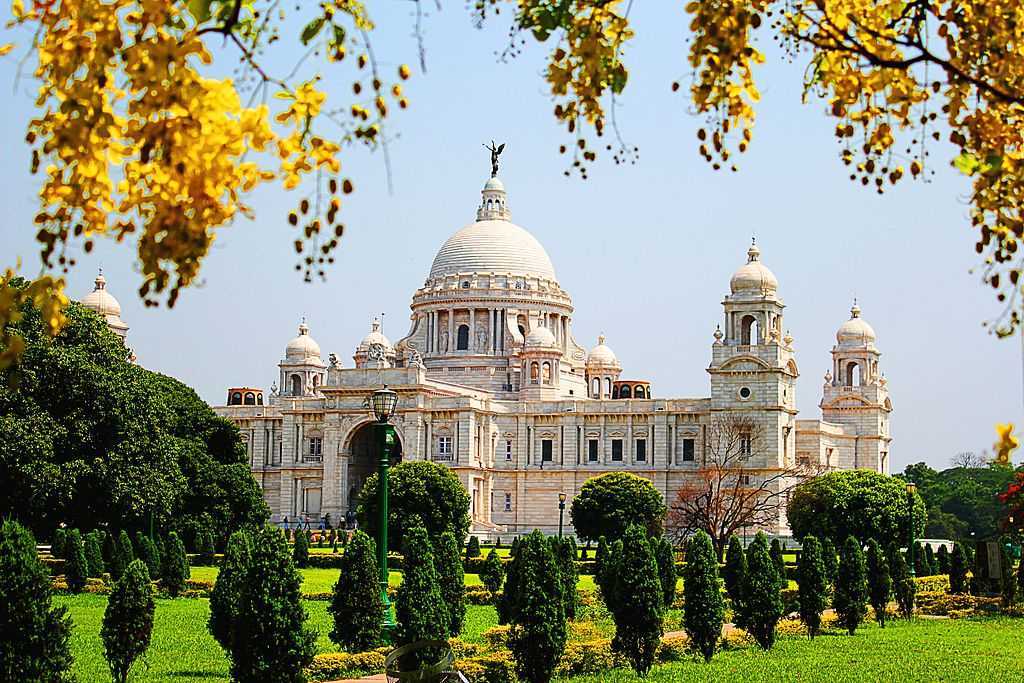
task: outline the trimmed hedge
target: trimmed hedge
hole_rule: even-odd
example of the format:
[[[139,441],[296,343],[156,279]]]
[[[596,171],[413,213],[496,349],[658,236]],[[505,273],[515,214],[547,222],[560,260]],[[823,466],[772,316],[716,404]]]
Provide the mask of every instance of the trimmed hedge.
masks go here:
[[[915,577],[914,581],[918,592],[950,592],[950,580],[948,575],[942,574],[939,575]]]
[[[917,608],[920,614],[935,616],[948,616],[953,618],[974,616],[980,614],[998,613],[1001,608],[1001,597],[981,597],[964,594],[948,594],[944,592],[926,592],[917,592],[916,598]]]
[[[357,653],[346,653],[340,652],[319,654],[315,656],[312,663],[304,670],[310,681],[324,681],[351,678],[358,678],[384,672],[385,658],[391,648],[383,647],[372,651]]]

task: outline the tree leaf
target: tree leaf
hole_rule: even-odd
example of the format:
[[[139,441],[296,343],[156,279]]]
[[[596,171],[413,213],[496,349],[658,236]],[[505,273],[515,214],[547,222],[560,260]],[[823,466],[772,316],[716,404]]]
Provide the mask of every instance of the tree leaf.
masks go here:
[[[195,19],[197,23],[203,23],[209,19],[211,15],[211,10],[212,0],[188,0],[188,9]]]
[[[325,23],[325,18],[321,16],[312,20],[303,30],[300,38],[303,45],[308,45],[317,35],[321,30]]]

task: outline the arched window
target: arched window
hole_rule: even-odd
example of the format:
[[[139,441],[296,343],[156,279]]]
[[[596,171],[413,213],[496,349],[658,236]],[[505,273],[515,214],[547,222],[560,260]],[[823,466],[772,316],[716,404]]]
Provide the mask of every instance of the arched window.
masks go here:
[[[229,405],[240,405],[242,402],[242,396],[240,392],[233,392],[231,395]]]
[[[756,317],[752,315],[747,315],[742,318],[741,325],[741,344],[746,345],[759,344],[759,325]]]
[[[458,326],[457,333],[457,337],[456,350],[469,350],[469,326],[464,324]]]
[[[549,362],[544,362],[542,368],[543,384],[551,384],[551,366]]]
[[[530,364],[530,384],[538,384],[539,380],[539,367],[538,363],[534,362]]]
[[[601,382],[600,378],[594,378],[592,381],[592,398],[600,398],[601,388]]]
[[[861,384],[860,367],[858,363],[852,360],[847,366],[847,386],[860,386]]]
[[[246,392],[244,399],[244,405],[255,405],[255,395],[251,392]]]
[[[646,398],[646,393],[644,387],[641,385],[636,385],[634,393],[634,397],[639,399]]]
[[[313,387],[316,388],[319,386],[319,377],[318,375],[314,375],[313,380]]]
[[[612,390],[611,395],[612,399],[618,399],[619,397],[619,390],[618,386],[614,386]]]
[[[619,398],[626,399],[631,398],[631,390],[629,385],[623,385],[620,389],[619,394]]]
[[[298,374],[292,374],[290,380],[290,395],[295,396],[301,396],[303,392],[302,389],[302,385],[303,385],[301,376]]]
[[[611,378],[605,378],[605,395],[609,397],[612,393],[612,383]]]
[[[257,405],[263,406],[263,395],[264,394],[261,393],[257,394]]]

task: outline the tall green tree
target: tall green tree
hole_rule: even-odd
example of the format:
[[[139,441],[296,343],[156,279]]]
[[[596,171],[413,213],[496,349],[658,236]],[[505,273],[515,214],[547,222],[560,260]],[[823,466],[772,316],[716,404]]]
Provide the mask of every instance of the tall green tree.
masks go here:
[[[134,560],[128,566],[123,575],[116,583],[108,601],[103,618],[101,633],[106,658],[114,681],[121,683],[126,683],[131,666],[149,647],[153,629],[155,606],[148,570],[142,560]]]
[[[161,570],[160,583],[171,597],[176,597],[184,590],[186,581],[189,577],[190,571],[187,557],[183,543],[177,533],[172,531],[168,536],[165,548],[165,555],[160,562]]]
[[[301,683],[305,681],[304,668],[310,664],[316,652],[316,632],[306,625],[307,617],[301,602],[301,576],[295,567],[285,540],[277,529],[265,526],[253,532],[250,559],[244,575],[238,582],[240,586],[237,615],[229,657],[232,680],[238,683],[262,683],[268,681],[287,683]]]
[[[879,543],[874,539],[869,539],[867,546],[866,565],[869,599],[875,614],[876,621],[884,628],[888,602],[892,593],[892,580],[887,559]]]
[[[787,586],[785,564],[781,542],[777,537],[771,540],[770,549],[770,554],[775,565],[780,578],[780,585],[783,587]]]
[[[838,571],[833,598],[833,606],[842,625],[852,636],[867,613],[868,592],[865,561],[859,542],[852,535],[844,543],[840,554]]]
[[[72,529],[67,533],[65,549],[65,564],[64,569],[68,590],[72,593],[79,593],[84,589],[89,573],[89,568],[79,530]]]
[[[460,555],[460,544],[456,539],[453,532],[446,531],[438,537],[434,546],[435,567],[439,577],[441,596],[448,612],[448,628],[450,637],[458,637],[462,630],[466,616],[464,573],[463,565]]]
[[[161,577],[161,564],[159,554],[155,543],[152,538],[137,531],[136,540],[137,557],[144,562],[151,577]]]
[[[559,567],[559,574],[561,591],[565,616],[570,620],[575,619],[579,600],[577,589],[579,576],[576,558],[577,552],[575,543],[571,537],[560,538],[552,536],[551,540],[553,544],[552,549]]]
[[[396,613],[397,627],[395,635],[395,643],[400,646],[422,640],[446,640],[450,633],[449,611],[444,601],[434,560],[434,552],[425,529],[419,525],[405,527],[403,554],[405,561],[403,580],[396,593]]]
[[[70,642],[72,624],[66,608],[52,606],[51,580],[45,567],[36,553],[36,543],[29,530],[17,522],[7,520],[0,523],[0,682],[37,681],[44,683],[58,683],[69,680],[72,661]]]
[[[611,546],[605,537],[601,536],[598,540],[598,545],[595,557],[595,580],[604,603],[610,610],[614,597],[613,593],[614,579],[616,573],[615,564],[616,559]]]
[[[938,565],[931,543],[924,546],[925,563],[928,568],[928,575],[935,575],[939,574]]]
[[[549,544],[541,532],[536,530],[521,539],[515,555],[509,565],[504,596],[508,598],[507,614],[510,627],[508,642],[518,678],[525,683],[548,683],[565,649],[567,626],[563,603],[560,597],[561,589],[557,562]]]
[[[101,540],[102,536],[101,532],[95,530],[86,534],[84,541],[84,550],[90,577],[101,577],[105,570],[105,564],[103,558]]]
[[[690,641],[696,649],[709,662],[712,658],[721,635],[724,618],[724,602],[719,585],[717,556],[710,537],[704,531],[698,531],[688,542],[686,552],[686,563],[684,567],[684,597],[683,624]]]
[[[621,550],[617,542],[616,573],[612,613],[616,628],[611,648],[625,657],[637,673],[645,675],[653,664],[662,633],[663,594],[654,554],[646,528],[630,524],[621,540]]]
[[[802,549],[797,567],[798,597],[800,617],[808,632],[808,636],[812,639],[820,632],[821,617],[828,603],[828,581],[820,544],[814,535],[807,535],[802,542]]]
[[[826,537],[822,541],[822,555],[827,578],[830,586],[834,586],[838,573],[838,556],[834,544],[830,538]]]
[[[585,482],[571,504],[570,515],[577,536],[584,540],[596,540],[603,536],[612,541],[621,537],[630,524],[641,524],[651,536],[661,535],[665,515],[667,510],[663,497],[649,480],[626,472],[613,472],[593,477]]]
[[[235,631],[238,620],[243,583],[250,567],[252,547],[252,539],[246,531],[240,530],[233,533],[229,539],[214,586],[210,595],[210,613],[207,626],[210,633],[227,653],[233,652]]]
[[[742,596],[739,611],[741,627],[748,632],[762,649],[770,650],[774,643],[776,626],[783,613],[784,608],[780,593],[780,581],[776,565],[771,558],[768,540],[763,532],[759,532],[746,550],[747,571],[744,575],[740,591]]]
[[[734,612],[734,619],[742,613],[741,606],[742,587],[747,569],[746,556],[741,542],[738,536],[732,535],[729,541],[723,573],[724,584]]]
[[[64,551],[66,540],[66,530],[61,527],[57,527],[52,534],[51,549],[52,556],[59,559],[64,557]]]
[[[505,573],[504,568],[495,548],[492,548],[488,554],[479,575],[482,583],[493,596],[497,595],[501,588]]]
[[[307,567],[309,556],[309,545],[307,533],[300,529],[296,531],[293,547],[293,559],[297,567],[301,569]]]
[[[674,549],[667,537],[663,536],[655,542],[654,547],[660,582],[662,587],[663,595],[663,604],[667,610],[674,602],[677,586],[677,575]]]
[[[939,574],[944,574],[948,575],[950,572],[950,555],[946,545],[940,545],[936,554],[936,559],[938,566]]]
[[[333,628],[329,634],[332,641],[345,650],[351,652],[360,652],[372,649],[380,643],[383,608],[378,568],[376,562],[376,543],[362,531],[357,530],[341,558],[339,577],[333,588],[331,602],[328,609],[333,619]]]
[[[470,527],[469,507],[470,503],[469,495],[456,473],[443,464],[429,461],[404,461],[390,469],[389,489],[388,528],[389,550],[400,550],[403,545],[405,528],[413,518],[418,518],[432,540],[446,531],[451,531],[457,539],[465,539]],[[379,537],[379,522],[377,488],[377,473],[368,477],[359,496],[358,513],[359,527],[374,539]]]
[[[478,537],[474,535],[475,536],[470,536],[466,548],[466,558],[469,559],[481,556],[481,550]]]
[[[957,543],[954,548],[950,558],[950,592],[953,594],[962,594],[967,592],[967,583],[968,559],[963,544]]]
[[[914,568],[916,576],[927,576],[931,574],[931,569],[929,565],[923,545],[919,542],[915,542],[914,547]]]
[[[916,582],[910,574],[908,565],[902,552],[898,550],[894,553],[890,554],[891,574],[893,589],[900,615],[905,619],[912,619],[916,593]]]
[[[112,577],[115,581],[119,579],[128,566],[135,558],[133,548],[127,531],[122,529],[118,535],[114,551],[116,560],[111,563],[111,571]]]

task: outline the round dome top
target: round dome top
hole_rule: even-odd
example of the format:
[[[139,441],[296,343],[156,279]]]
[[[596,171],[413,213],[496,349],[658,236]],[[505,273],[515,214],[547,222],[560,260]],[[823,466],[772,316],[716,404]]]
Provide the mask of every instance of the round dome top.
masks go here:
[[[589,351],[585,364],[589,367],[619,367],[619,363],[616,356],[610,347],[605,344],[605,338],[603,334],[598,337],[598,344]]]
[[[837,340],[840,345],[863,345],[871,343],[876,340],[876,334],[870,324],[860,317],[861,310],[855,302],[851,310],[851,318],[847,321],[843,323],[837,331],[836,336]]]
[[[119,318],[121,313],[121,308],[117,299],[106,290],[106,281],[101,270],[94,282],[94,290],[81,300],[82,305],[90,309],[103,316],[111,316],[115,318]]]
[[[429,277],[434,278],[460,274],[494,272],[536,277],[551,280],[556,280],[554,268],[548,255],[539,242],[526,230],[506,220],[481,220],[464,227],[449,238],[440,249],[433,262]]]
[[[381,324],[378,318],[375,317],[373,320],[370,333],[361,341],[359,347],[367,350],[372,344],[381,344],[388,350],[393,350],[392,345],[388,338],[381,332]]]
[[[748,261],[735,272],[730,281],[731,294],[751,294],[764,295],[776,292],[778,287],[778,281],[774,275],[760,260],[760,249],[753,243],[748,251]]]
[[[485,191],[491,190],[504,192],[505,190],[504,186],[502,182],[499,178],[492,176],[486,181],[484,188]]]
[[[309,334],[309,328],[303,319],[298,329],[298,336],[287,343],[285,354],[286,360],[293,361],[305,361],[313,359],[320,361],[320,348],[316,341]]]
[[[529,333],[525,339],[524,346],[532,348],[549,348],[556,347],[557,343],[553,334],[545,327],[537,326]]]

